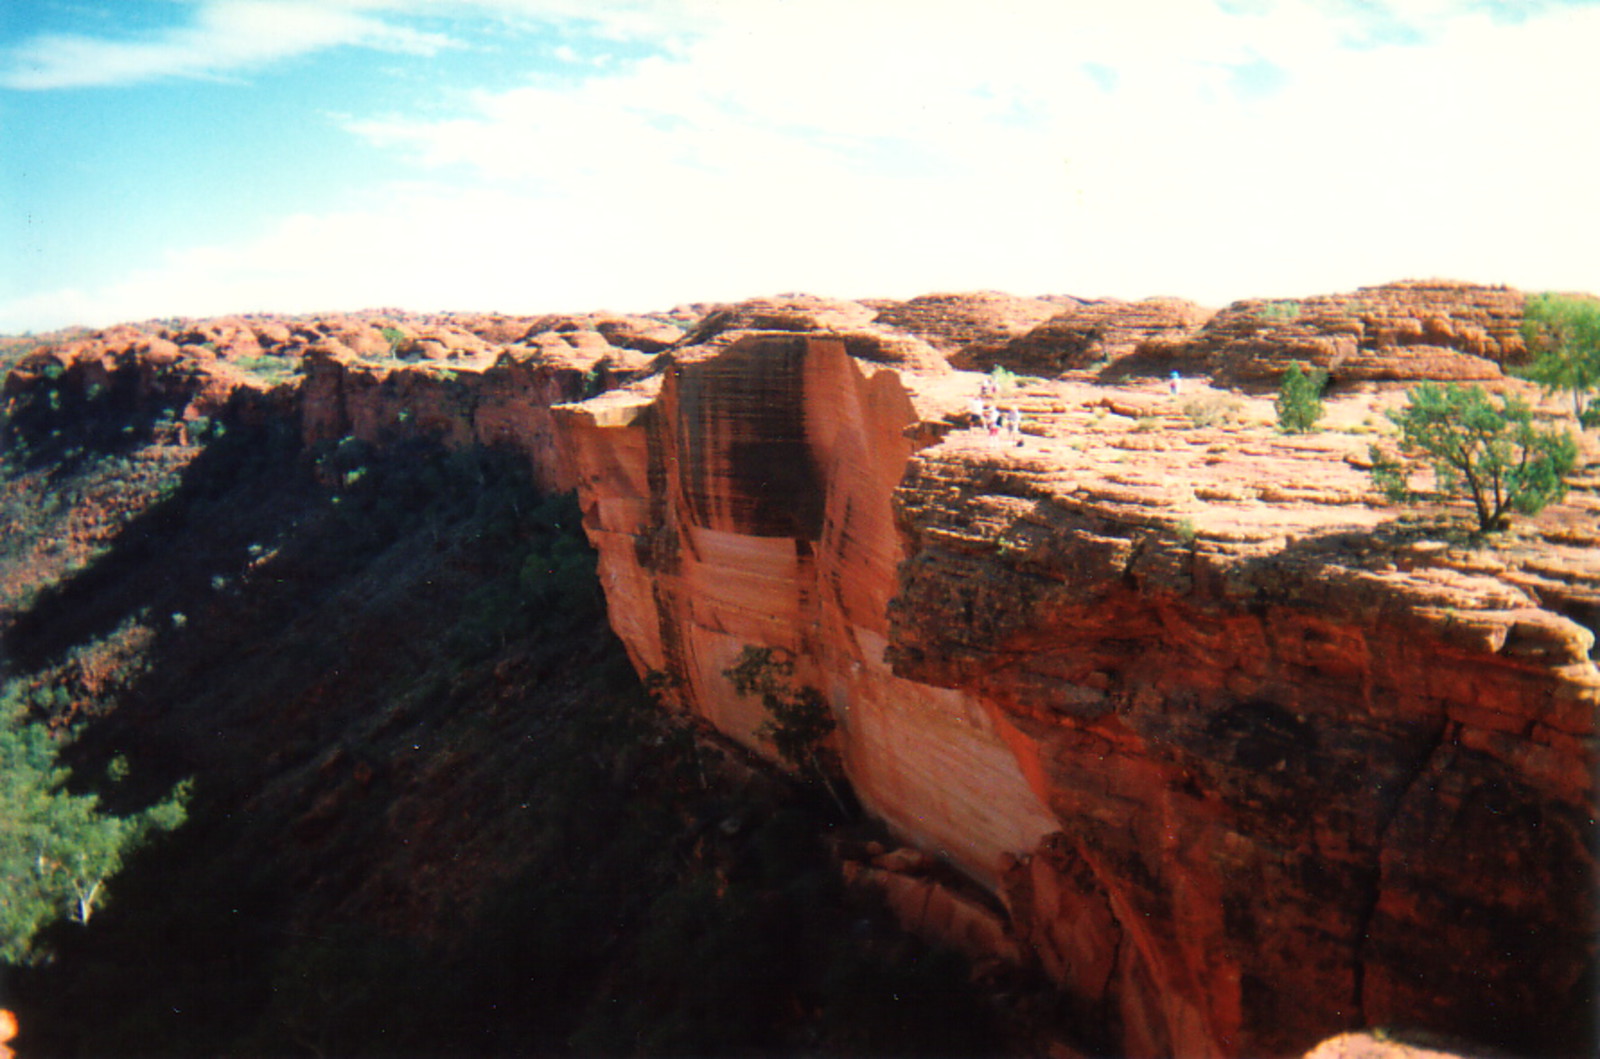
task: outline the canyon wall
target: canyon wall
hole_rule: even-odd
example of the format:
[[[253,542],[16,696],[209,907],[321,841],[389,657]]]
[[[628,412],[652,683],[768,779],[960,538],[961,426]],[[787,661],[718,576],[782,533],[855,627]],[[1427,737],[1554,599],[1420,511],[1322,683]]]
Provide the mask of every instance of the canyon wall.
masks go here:
[[[659,675],[673,703],[759,750],[757,703],[736,693],[724,672],[747,644],[785,649],[801,660],[796,680],[823,689],[839,721],[839,747],[863,803],[908,841],[943,858],[1002,898],[1005,930],[1124,1055],[1291,1055],[1344,1028],[1420,1024],[1490,1041],[1556,1048],[1580,1036],[1593,952],[1593,713],[1600,699],[1591,632],[1600,582],[1593,528],[1484,557],[1394,532],[1360,465],[1364,441],[1302,443],[1257,431],[1195,432],[1180,446],[1127,429],[1111,461],[1140,457],[1138,470],[1073,459],[1071,423],[1042,424],[1022,455],[953,432],[964,402],[937,378],[888,372],[846,357],[844,339],[816,328],[683,348],[651,383],[561,410],[614,621],[641,672]],[[1183,483],[1156,484],[1192,450],[1198,460]],[[1224,461],[1232,479],[1205,480]]]
[[[1057,835],[1018,858],[1001,886],[1016,927],[1071,995],[1120,1027],[1116,1036],[1130,1055],[1290,1055],[1339,1027],[1418,1022],[1492,1040],[1547,1040],[1549,1012],[1583,1005],[1592,943],[1592,726],[1597,697],[1592,633],[1495,578],[1447,568],[1335,534],[1286,541],[1195,538],[1131,518],[1113,497],[1053,480],[1047,469],[935,451],[916,456],[895,501],[913,545],[891,610],[890,657],[897,674],[975,694],[993,711],[1032,786],[1061,822]]]
[[[1041,968],[1098,1047],[1133,1056],[1293,1055],[1342,1030],[1393,1023],[1539,1052],[1580,1050],[1594,977],[1595,624],[1600,618],[1600,462],[1590,440],[1570,499],[1491,545],[1452,538],[1438,517],[1404,520],[1372,491],[1365,454],[1384,395],[1342,411],[1346,430],[1282,438],[1237,390],[1167,394],[1166,369],[1252,384],[1306,359],[1367,385],[1420,378],[1504,378],[1519,355],[1517,292],[1458,284],[1400,284],[1293,304],[1240,302],[1214,315],[1182,302],[1101,303],[974,294],[875,304],[789,299],[722,308],[684,331],[632,318],[538,318],[410,328],[419,363],[373,362],[374,322],[126,335],[55,355],[70,377],[123,372],[130,399],[173,378],[162,404],[192,419],[236,403],[293,410],[308,443],[385,442],[416,435],[518,448],[550,488],[578,490],[615,632],[664,701],[768,757],[762,705],[726,675],[747,646],[792,654],[795,685],[817,688],[833,710],[842,764],[863,806],[905,842],[966,878],[943,881],[914,855],[851,866],[926,927],[969,950]],[[1028,432],[1020,449],[964,428],[977,377],[951,371],[948,361],[1086,376],[1030,383],[1004,399],[1025,411]],[[249,331],[256,356],[293,354],[300,376],[266,385],[201,355]],[[7,380],[8,395],[46,383],[41,359]]]
[[[739,695],[725,673],[747,646],[777,648],[797,658],[796,683],[821,689],[835,711],[846,770],[863,804],[915,844],[941,853],[988,886],[996,886],[1009,853],[1033,848],[1055,825],[981,701],[961,688],[942,688],[896,676],[885,663],[889,605],[905,553],[888,501],[921,435],[916,410],[898,374],[850,359],[843,338],[749,331],[721,348],[681,357],[649,384],[560,410],[569,427],[577,481],[613,621],[641,673],[663,676],[667,698],[754,749],[764,749],[756,731],[766,718],[757,698]]]

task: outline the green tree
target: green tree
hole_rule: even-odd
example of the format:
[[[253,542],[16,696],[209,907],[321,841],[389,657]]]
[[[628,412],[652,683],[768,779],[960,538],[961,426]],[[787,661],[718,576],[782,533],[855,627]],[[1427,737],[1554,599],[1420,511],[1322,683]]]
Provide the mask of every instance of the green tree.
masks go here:
[[[389,345],[388,354],[391,358],[398,356],[398,351],[407,338],[405,332],[395,326],[386,326],[380,329],[380,334]]]
[[[1327,373],[1320,369],[1305,370],[1299,362],[1291,365],[1281,381],[1279,394],[1275,402],[1279,427],[1284,433],[1309,433],[1323,414],[1324,408],[1321,398],[1327,379]]]
[[[1576,444],[1570,433],[1534,427],[1530,408],[1522,401],[1500,394],[1497,402],[1481,387],[1422,383],[1408,391],[1409,405],[1388,414],[1401,431],[1401,452],[1432,464],[1439,493],[1471,497],[1481,532],[1504,528],[1509,511],[1532,514],[1566,496],[1565,476],[1576,462]],[[1413,499],[1404,465],[1374,447],[1373,479],[1391,500]]]
[[[805,777],[821,783],[840,810],[848,815],[848,811],[835,783],[843,774],[837,755],[826,741],[837,727],[832,712],[820,691],[813,687],[793,688],[790,683],[794,669],[794,658],[791,652],[767,647],[746,646],[733,666],[724,671],[740,695],[760,695],[769,718],[757,729],[757,734],[769,741],[782,759]]]
[[[1574,414],[1583,426],[1600,425],[1600,416],[1589,402],[1591,393],[1600,388],[1600,300],[1546,293],[1528,297],[1524,309],[1523,335],[1534,358],[1519,374],[1542,385],[1548,394],[1566,389],[1572,396]]]
[[[36,959],[35,937],[47,924],[64,917],[86,925],[106,898],[107,882],[121,867],[125,857],[156,833],[171,830],[183,823],[190,786],[186,780],[160,802],[136,814],[122,818],[101,812],[96,794],[75,794],[64,789],[70,773],[56,762],[61,743],[43,725],[26,720],[20,688],[14,683],[0,700],[0,961],[17,964]]]

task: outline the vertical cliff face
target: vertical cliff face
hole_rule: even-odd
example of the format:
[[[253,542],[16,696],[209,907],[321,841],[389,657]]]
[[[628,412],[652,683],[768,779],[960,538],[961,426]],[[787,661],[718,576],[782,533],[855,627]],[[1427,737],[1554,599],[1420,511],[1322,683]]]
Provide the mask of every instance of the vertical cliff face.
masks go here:
[[[1600,697],[1586,608],[1600,597],[1592,540],[1566,522],[1483,553],[1396,526],[1366,485],[1360,436],[1284,440],[1247,425],[1200,429],[1145,399],[1137,423],[1054,388],[1022,453],[959,431],[939,441],[930,379],[887,372],[852,358],[839,334],[751,331],[685,350],[651,382],[559,411],[615,626],[642,671],[658,674],[674,702],[758,750],[759,705],[735,692],[724,673],[747,644],[784,648],[800,659],[796,680],[823,689],[840,723],[840,751],[864,804],[911,842],[942,855],[1003,900],[1014,945],[1056,980],[1082,1020],[1124,1055],[1289,1055],[1345,1028],[1390,1023],[1438,1027],[1496,1043],[1548,1048],[1578,1039],[1592,953],[1593,716]]]
[[[401,370],[365,364],[353,359],[313,353],[304,358],[305,381],[300,389],[301,429],[307,444],[331,443],[348,436],[374,444],[423,435],[455,449],[473,443],[521,452],[531,463],[540,486],[556,492],[573,488],[565,447],[558,438],[551,408],[561,402],[583,398],[590,379],[605,376],[607,348],[603,342],[583,354],[570,348],[509,351],[472,366],[470,373],[426,364]]]
[[[1009,873],[1003,887],[1017,927],[1070,994],[1113,1025],[1129,1054],[1223,1055],[1291,1053],[1342,1026],[1421,1021],[1500,1041],[1548,1041],[1555,1012],[1576,1010],[1592,950],[1591,923],[1592,720],[1600,689],[1589,655],[1594,635],[1507,584],[1374,547],[1363,559],[1346,533],[1311,534],[1293,544],[1208,540],[1129,517],[1126,500],[1053,478],[1040,463],[975,461],[970,454],[940,450],[919,455],[895,498],[914,544],[892,612],[891,653],[897,674],[975,693],[996,709],[1024,771],[1063,829]]]
[[[672,700],[751,747],[760,748],[761,704],[737,693],[724,673],[747,645],[785,649],[800,659],[795,681],[820,688],[836,711],[845,766],[863,804],[917,843],[944,853],[965,872],[994,885],[1006,854],[1030,848],[1056,825],[1023,777],[992,716],[974,695],[897,677],[884,662],[888,607],[904,552],[888,500],[916,444],[918,416],[898,376],[851,359],[840,337],[756,332],[679,358],[655,383],[562,410],[569,426],[576,476],[615,625],[641,671],[665,675]]]

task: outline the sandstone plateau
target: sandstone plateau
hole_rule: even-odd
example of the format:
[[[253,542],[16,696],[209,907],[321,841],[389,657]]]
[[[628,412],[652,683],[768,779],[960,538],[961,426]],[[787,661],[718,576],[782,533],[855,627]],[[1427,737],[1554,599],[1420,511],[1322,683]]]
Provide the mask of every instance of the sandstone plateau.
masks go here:
[[[1277,303],[1245,300],[1215,312],[1174,299],[1118,302],[969,293],[892,302],[842,302],[797,296],[653,316],[237,318],[124,326],[47,345],[22,358],[5,381],[9,400],[61,378],[75,395],[166,409],[177,431],[210,418],[292,416],[308,442],[354,437],[379,446],[417,434],[522,452],[549,489],[578,492],[615,632],[666,703],[767,757],[762,708],[724,674],[749,645],[791,652],[796,684],[819,689],[837,720],[836,746],[857,798],[906,848],[840,851],[847,877],[882,891],[906,922],[981,959],[1040,970],[1095,1039],[1059,1045],[1133,1056],[1293,1056],[1346,1031],[1398,1026],[1525,1054],[1578,1054],[1590,1045],[1594,962],[1596,634],[1600,618],[1600,446],[1588,435],[1566,500],[1487,543],[1466,538],[1451,505],[1406,511],[1384,503],[1367,475],[1368,448],[1413,380],[1473,380],[1539,397],[1504,370],[1522,361],[1519,291],[1430,280]],[[1270,387],[1296,361],[1327,368],[1334,382],[1321,432],[1287,437],[1274,431]],[[981,370],[998,364],[1023,377],[1001,400],[1023,411],[1023,445],[997,443],[966,422]]]

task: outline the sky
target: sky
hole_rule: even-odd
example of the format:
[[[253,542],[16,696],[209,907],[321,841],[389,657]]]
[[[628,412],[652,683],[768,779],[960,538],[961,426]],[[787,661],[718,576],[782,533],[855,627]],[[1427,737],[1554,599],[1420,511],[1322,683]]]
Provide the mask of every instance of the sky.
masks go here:
[[[1292,298],[1409,278],[1453,278],[1520,288],[1600,291],[1600,3],[1595,0],[504,0],[5,0],[0,6],[0,334],[165,317],[400,308],[417,311],[640,312],[798,291],[848,299],[980,290],[1101,297],[1182,296],[1216,307],[1244,297]]]

